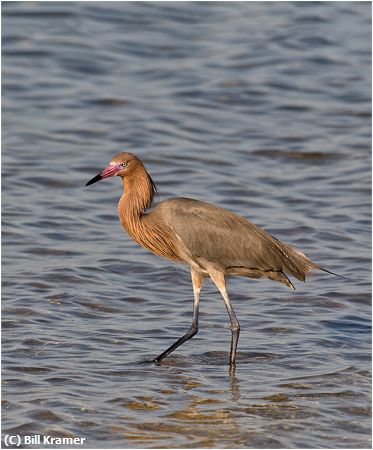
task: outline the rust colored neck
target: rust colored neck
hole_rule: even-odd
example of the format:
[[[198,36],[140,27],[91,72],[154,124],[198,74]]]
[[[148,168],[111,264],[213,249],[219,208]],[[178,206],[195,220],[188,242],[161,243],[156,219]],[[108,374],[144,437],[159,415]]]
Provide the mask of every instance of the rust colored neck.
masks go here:
[[[127,177],[123,178],[123,185],[124,191],[119,202],[118,207],[119,217],[121,222],[130,235],[136,240],[137,240],[135,236],[138,231],[142,217],[147,209],[151,207],[154,196],[156,192],[156,188],[154,183],[143,165],[136,168],[136,170]]]
[[[176,261],[182,261],[175,244],[176,239],[173,232],[163,220],[161,216],[154,211],[146,212],[151,206],[157,188],[143,165],[137,167],[134,172],[123,178],[124,186],[124,191],[118,205],[118,212],[121,223],[133,240],[157,255]]]

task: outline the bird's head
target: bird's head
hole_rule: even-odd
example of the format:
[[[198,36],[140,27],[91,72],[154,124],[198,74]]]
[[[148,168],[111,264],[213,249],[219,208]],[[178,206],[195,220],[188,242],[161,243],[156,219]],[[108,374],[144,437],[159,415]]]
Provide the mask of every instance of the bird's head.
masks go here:
[[[89,181],[87,182],[85,186],[88,186],[96,182],[106,178],[115,176],[119,176],[123,178],[129,175],[134,172],[139,165],[143,166],[141,162],[135,155],[126,152],[122,152],[114,156],[107,167]]]

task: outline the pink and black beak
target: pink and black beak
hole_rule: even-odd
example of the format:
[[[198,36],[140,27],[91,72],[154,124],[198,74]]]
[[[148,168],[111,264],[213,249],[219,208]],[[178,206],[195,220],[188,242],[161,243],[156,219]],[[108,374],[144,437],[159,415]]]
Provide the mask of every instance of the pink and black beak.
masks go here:
[[[117,163],[119,164],[111,164],[107,167],[101,172],[97,175],[87,182],[85,186],[88,186],[105,178],[111,177],[116,175],[121,169],[121,164]]]

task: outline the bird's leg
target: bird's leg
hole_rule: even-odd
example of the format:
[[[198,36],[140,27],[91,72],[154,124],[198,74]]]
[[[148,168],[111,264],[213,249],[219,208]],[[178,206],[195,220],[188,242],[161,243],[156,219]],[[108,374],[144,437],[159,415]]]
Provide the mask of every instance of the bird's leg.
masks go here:
[[[226,287],[224,274],[220,272],[216,271],[209,271],[209,275],[219,290],[224,300],[225,304],[229,317],[231,325],[231,331],[232,335],[231,339],[230,360],[230,365],[235,366],[237,347],[240,330],[240,325],[229,299]]]
[[[194,295],[193,312],[192,324],[190,328],[185,335],[184,335],[166,350],[154,359],[153,362],[159,363],[161,361],[178,347],[191,338],[198,332],[198,324],[199,302],[199,297],[203,282],[205,276],[193,268],[191,268],[191,274],[193,286]]]

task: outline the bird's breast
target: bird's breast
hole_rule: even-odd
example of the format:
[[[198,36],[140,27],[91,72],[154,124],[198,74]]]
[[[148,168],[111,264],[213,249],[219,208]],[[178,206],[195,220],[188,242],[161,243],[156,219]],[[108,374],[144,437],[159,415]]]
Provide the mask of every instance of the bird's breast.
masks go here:
[[[153,253],[157,255],[174,261],[183,262],[184,260],[178,249],[178,242],[172,230],[165,224],[155,218],[151,217],[151,214],[145,214],[137,216],[131,215],[127,213],[123,214],[119,208],[119,215],[120,221],[127,232],[132,238],[136,242]]]

